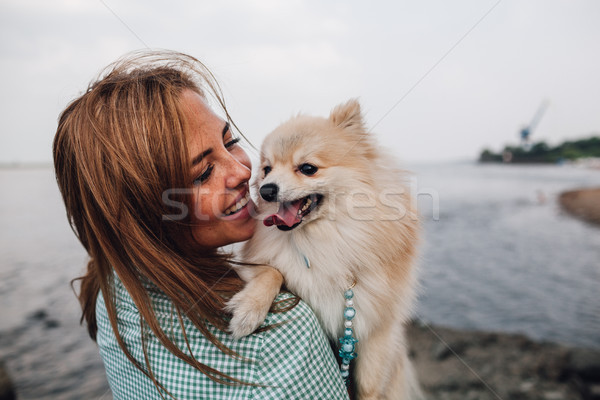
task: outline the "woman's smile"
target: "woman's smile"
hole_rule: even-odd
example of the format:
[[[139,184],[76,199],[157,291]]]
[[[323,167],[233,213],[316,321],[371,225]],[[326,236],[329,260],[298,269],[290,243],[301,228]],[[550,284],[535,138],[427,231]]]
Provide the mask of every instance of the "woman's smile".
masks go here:
[[[242,213],[248,213],[251,203],[252,203],[249,190],[246,188],[234,202],[231,206],[226,209],[224,213],[224,218],[229,219],[235,219],[240,218]]]

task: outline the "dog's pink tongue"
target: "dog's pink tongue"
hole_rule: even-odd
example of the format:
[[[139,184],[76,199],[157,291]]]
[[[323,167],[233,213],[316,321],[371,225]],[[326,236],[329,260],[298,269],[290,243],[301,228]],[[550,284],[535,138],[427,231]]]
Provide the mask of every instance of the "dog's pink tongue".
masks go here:
[[[269,216],[265,218],[263,222],[265,226],[280,225],[285,225],[291,227],[297,223],[301,221],[301,219],[298,215],[299,208],[303,202],[302,199],[291,203],[281,203],[280,207],[277,213]]]

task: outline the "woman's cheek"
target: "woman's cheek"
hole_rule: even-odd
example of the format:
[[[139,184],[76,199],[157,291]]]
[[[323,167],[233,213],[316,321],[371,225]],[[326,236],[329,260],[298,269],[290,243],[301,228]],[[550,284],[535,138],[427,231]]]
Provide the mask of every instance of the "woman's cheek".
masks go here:
[[[195,198],[191,212],[193,220],[198,222],[209,221],[214,213],[211,213],[213,206],[211,201],[210,196],[198,194]],[[205,191],[208,189],[205,187],[200,191]]]

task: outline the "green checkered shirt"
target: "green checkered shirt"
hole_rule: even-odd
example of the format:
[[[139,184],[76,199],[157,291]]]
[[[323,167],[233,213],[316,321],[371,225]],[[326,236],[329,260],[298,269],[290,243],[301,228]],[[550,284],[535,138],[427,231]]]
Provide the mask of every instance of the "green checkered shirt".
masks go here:
[[[264,326],[289,321],[272,329],[251,335],[240,340],[233,340],[230,335],[210,325],[211,332],[225,345],[249,361],[236,359],[223,353],[200,333],[189,320],[184,319],[184,324],[192,352],[198,361],[242,381],[264,385],[259,387],[246,385],[230,386],[217,383],[168,351],[148,329],[146,342],[151,368],[156,378],[177,400],[198,399],[349,399],[329,344],[313,312],[303,301],[288,312],[268,314]],[[109,321],[103,297],[100,293],[95,307],[98,327],[97,342],[106,370],[109,383],[115,399],[162,399],[153,383],[127,359],[117,342]],[[119,331],[133,357],[145,366],[141,337],[140,314],[128,293],[120,281],[115,279],[115,295]],[[149,291],[158,320],[166,333],[184,352],[188,353],[174,306],[167,296],[159,292]],[[287,298],[290,294],[280,294],[278,299]]]

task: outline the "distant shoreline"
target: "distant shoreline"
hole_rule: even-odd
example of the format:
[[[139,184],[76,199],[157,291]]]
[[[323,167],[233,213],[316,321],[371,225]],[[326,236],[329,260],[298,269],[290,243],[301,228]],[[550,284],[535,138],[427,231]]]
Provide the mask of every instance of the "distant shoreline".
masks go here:
[[[579,159],[591,159],[600,157],[600,136],[592,136],[588,138],[571,141],[566,141],[556,146],[552,147],[543,141],[535,143],[524,142],[520,145],[506,146],[500,153],[495,153],[488,149],[484,149],[479,156],[479,162],[532,163],[562,163],[570,161],[575,161]]]

